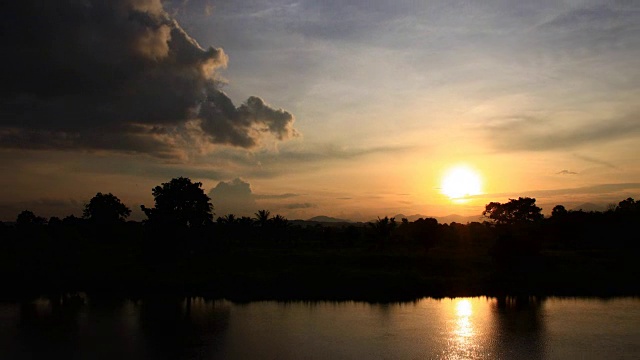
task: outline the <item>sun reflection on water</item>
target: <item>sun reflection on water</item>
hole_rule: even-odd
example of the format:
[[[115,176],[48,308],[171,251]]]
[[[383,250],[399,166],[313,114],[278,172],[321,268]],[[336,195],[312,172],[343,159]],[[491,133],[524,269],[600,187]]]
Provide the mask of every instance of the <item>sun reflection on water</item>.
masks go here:
[[[454,306],[453,317],[450,324],[449,333],[448,349],[445,352],[443,358],[448,359],[464,359],[477,358],[479,347],[473,324],[473,310],[472,301],[468,299],[456,299]]]
[[[458,317],[468,317],[472,315],[472,306],[471,302],[467,299],[459,299],[456,305],[456,309]]]

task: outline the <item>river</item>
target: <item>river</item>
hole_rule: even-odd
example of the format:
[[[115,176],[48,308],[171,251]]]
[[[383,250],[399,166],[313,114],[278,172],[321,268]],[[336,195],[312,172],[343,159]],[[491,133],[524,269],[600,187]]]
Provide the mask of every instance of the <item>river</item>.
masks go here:
[[[0,303],[0,359],[7,359],[217,359],[577,359],[640,359],[640,298],[599,299],[595,298],[453,298],[437,299],[427,298],[408,303],[374,304],[358,302],[263,302],[235,303],[224,300],[209,301],[201,298],[174,300],[165,299],[105,301],[77,296],[64,301],[43,299],[22,303]]]

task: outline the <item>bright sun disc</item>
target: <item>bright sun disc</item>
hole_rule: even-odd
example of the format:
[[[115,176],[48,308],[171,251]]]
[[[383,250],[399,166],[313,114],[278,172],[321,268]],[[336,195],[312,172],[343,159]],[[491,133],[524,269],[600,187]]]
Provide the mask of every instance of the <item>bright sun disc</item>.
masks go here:
[[[469,196],[481,194],[481,180],[479,175],[468,167],[460,166],[451,169],[446,173],[442,180],[441,189],[442,193],[451,199],[460,199]]]

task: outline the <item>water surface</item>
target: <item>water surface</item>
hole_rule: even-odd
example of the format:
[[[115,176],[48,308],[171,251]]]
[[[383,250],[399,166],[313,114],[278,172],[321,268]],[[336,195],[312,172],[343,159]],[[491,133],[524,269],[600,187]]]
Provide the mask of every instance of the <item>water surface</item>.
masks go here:
[[[34,302],[0,304],[0,359],[60,358],[75,359],[379,359],[602,359],[607,358],[640,359],[640,298],[594,299],[534,298],[506,299],[485,298],[423,299],[412,303],[374,304],[354,302],[256,302],[240,304],[222,300],[209,301],[199,298],[184,300],[153,299],[142,301],[101,301],[95,299],[75,298],[66,301],[42,299]]]

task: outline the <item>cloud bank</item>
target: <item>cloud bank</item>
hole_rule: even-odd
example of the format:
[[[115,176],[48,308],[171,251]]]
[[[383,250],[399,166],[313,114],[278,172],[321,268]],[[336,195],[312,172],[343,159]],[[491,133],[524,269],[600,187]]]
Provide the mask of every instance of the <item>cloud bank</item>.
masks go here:
[[[173,158],[188,156],[190,152],[204,152],[216,145],[228,145],[243,148],[256,147],[267,134],[278,140],[286,140],[298,135],[293,127],[294,117],[288,111],[273,108],[260,98],[253,96],[237,107],[220,88],[219,69],[226,66],[228,59],[222,48],[202,48],[164,9],[160,0],[66,0],[51,2],[27,0],[7,3],[1,16],[2,38],[6,51],[4,55],[5,74],[0,87],[0,148],[105,150],[148,154],[156,157]]]
[[[267,199],[270,211],[279,208],[290,210],[314,208],[316,204],[306,203],[279,203],[282,201],[300,196],[301,195],[292,193],[274,194],[254,194],[250,183],[240,178],[236,178],[229,181],[220,181],[215,187],[210,190],[209,195],[212,200],[215,213],[220,216],[231,214],[242,216],[252,216],[266,204],[262,204]],[[261,204],[256,203],[257,199]]]
[[[231,214],[243,216],[250,216],[257,211],[257,207],[253,193],[249,183],[244,181],[240,177],[227,182],[221,180],[214,188],[210,190],[209,195],[211,197],[215,213],[220,216]]]

